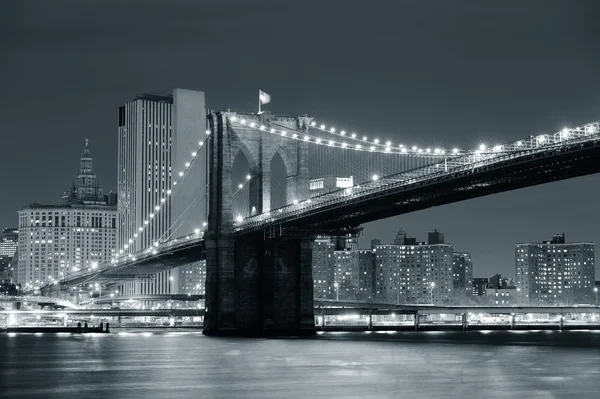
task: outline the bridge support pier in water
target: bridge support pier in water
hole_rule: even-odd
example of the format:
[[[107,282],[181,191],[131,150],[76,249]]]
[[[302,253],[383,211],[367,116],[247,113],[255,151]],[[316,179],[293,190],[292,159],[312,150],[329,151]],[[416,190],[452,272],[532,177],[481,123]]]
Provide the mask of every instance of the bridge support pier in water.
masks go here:
[[[305,335],[315,333],[313,301],[312,260],[312,239],[283,237],[266,239],[260,233],[237,238],[210,238],[206,239],[207,261],[206,310],[204,321],[204,333],[208,335],[246,335],[250,336],[287,335]]]

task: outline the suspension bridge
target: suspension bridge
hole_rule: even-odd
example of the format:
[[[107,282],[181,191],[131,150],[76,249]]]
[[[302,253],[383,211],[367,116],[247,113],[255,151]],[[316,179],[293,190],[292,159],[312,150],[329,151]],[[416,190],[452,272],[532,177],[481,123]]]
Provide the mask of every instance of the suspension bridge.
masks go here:
[[[355,234],[363,223],[458,201],[599,172],[600,124],[595,122],[546,134],[540,134],[509,143],[480,147],[472,150],[429,148],[397,143],[320,124],[312,118],[226,112],[208,114],[209,129],[197,148],[190,150],[191,156],[168,191],[111,262],[66,276],[46,289],[74,286],[95,280],[113,282],[142,277],[202,259],[207,260],[205,334],[229,334],[310,333],[314,331],[312,264],[311,243],[316,235],[347,236]],[[202,198],[195,198],[187,207],[204,206],[204,220],[198,220],[194,233],[178,236],[175,224],[168,229],[162,239],[134,252],[136,240],[152,224],[158,212],[164,212],[173,192],[186,185],[205,183],[189,170],[199,161],[207,178]],[[186,217],[177,215],[176,222]]]

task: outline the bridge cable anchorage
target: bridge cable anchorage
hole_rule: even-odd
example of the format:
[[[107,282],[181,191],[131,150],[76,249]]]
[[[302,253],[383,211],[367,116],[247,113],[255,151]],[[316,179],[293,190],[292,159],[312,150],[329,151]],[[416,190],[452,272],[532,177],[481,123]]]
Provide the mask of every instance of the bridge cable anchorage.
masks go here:
[[[483,144],[473,151],[463,152],[454,157],[447,157],[424,166],[400,172],[385,174],[374,174],[369,181],[343,188],[337,187],[329,192],[300,201],[296,200],[291,204],[255,216],[251,216],[238,223],[234,228],[235,232],[254,231],[265,228],[272,224],[279,224],[300,218],[304,215],[320,212],[327,208],[338,206],[350,200],[356,201],[365,196],[371,195],[380,190],[396,189],[415,184],[422,184],[429,179],[436,179],[451,175],[458,172],[472,170],[502,161],[549,150],[560,149],[562,145],[589,141],[590,139],[597,140],[597,136],[600,132],[600,122],[593,122],[574,128],[565,128],[556,133],[531,136],[527,139],[489,147]],[[274,132],[293,140],[302,140],[298,133],[286,134]],[[314,144],[321,144],[309,140],[303,140]],[[262,125],[259,130],[267,130]]]

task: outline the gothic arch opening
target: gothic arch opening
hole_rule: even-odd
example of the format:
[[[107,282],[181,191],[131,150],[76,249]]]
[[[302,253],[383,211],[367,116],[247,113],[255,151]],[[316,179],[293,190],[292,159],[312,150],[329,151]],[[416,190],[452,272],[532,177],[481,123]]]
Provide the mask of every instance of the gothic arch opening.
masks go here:
[[[279,152],[276,152],[270,162],[270,209],[275,209],[287,205],[287,172],[285,163]]]
[[[255,198],[257,194],[256,192],[252,193],[250,181],[248,180],[248,176],[251,176],[251,172],[250,163],[244,152],[240,150],[235,157],[232,166],[231,180],[232,206],[232,211],[234,220],[241,216],[242,217],[247,217],[253,214],[256,214],[256,205],[259,198]]]

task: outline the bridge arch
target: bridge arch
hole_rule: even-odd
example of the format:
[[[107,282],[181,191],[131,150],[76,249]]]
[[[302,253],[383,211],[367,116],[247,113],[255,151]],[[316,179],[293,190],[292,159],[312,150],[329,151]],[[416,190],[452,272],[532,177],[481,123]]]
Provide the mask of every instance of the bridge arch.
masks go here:
[[[302,190],[296,184],[308,184],[308,182],[298,181],[297,177],[298,167],[298,157],[292,154],[280,143],[276,143],[273,147],[269,148],[269,152],[265,156],[266,163],[263,166],[263,172],[264,176],[263,183],[263,211],[267,211],[271,209],[275,209],[291,203],[299,194]]]

